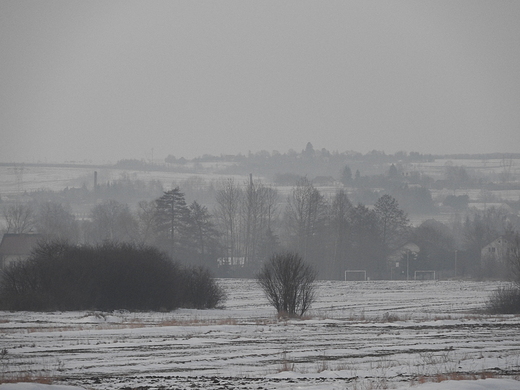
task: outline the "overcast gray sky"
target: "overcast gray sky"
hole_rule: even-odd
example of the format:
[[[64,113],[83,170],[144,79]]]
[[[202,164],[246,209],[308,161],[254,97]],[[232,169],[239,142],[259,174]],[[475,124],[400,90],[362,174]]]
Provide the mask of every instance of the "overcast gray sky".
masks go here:
[[[442,153],[520,152],[520,1],[415,1],[131,1],[52,1],[0,0],[0,162],[74,161],[113,162],[126,158],[149,159],[161,160],[169,154],[190,158],[207,154],[232,154],[264,151],[302,150],[309,140],[315,149],[368,151]]]

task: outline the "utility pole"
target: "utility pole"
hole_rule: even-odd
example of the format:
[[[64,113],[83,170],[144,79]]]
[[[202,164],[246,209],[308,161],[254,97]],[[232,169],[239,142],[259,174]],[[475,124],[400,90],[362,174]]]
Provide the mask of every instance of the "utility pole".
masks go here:
[[[407,279],[406,279],[408,282],[409,278],[409,253],[411,252],[407,251]]]
[[[457,258],[458,250],[455,250],[455,254],[454,265],[455,276],[457,276]]]

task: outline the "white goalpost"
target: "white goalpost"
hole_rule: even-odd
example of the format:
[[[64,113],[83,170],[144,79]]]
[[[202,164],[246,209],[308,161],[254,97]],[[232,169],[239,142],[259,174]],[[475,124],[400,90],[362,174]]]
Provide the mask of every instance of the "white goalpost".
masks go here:
[[[414,273],[414,280],[436,280],[436,271],[432,270],[416,270]]]
[[[366,274],[366,270],[345,270],[345,281],[366,281],[367,279]]]

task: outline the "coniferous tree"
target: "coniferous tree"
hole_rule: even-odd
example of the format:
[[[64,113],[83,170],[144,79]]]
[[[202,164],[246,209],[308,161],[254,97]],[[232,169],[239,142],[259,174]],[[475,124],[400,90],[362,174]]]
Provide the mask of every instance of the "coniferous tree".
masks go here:
[[[449,228],[440,222],[431,219],[425,221],[418,227],[413,230],[412,237],[414,243],[419,246],[420,250],[417,257],[417,263],[421,269],[438,270],[455,270],[455,242],[452,233]]]
[[[353,181],[352,172],[349,166],[347,164],[342,171],[340,180],[344,186],[348,186],[352,184]]]
[[[332,277],[337,278],[346,267],[346,264],[350,255],[351,247],[351,216],[353,207],[344,190],[339,190],[334,197],[332,203],[330,210],[331,219],[330,222],[330,232],[329,236],[331,240],[332,251],[331,264]]]
[[[172,257],[179,257],[184,245],[186,236],[189,216],[189,210],[185,201],[184,194],[180,191],[179,186],[169,191],[165,192],[163,196],[156,200],[156,231],[158,234],[159,245],[169,252]]]
[[[351,218],[351,231],[352,255],[348,264],[350,269],[355,269],[366,270],[369,277],[378,278],[384,276],[385,269],[384,258],[384,248],[382,244],[381,231],[378,218],[375,211],[359,203],[352,211]]]
[[[220,245],[218,241],[220,236],[215,224],[213,223],[211,214],[208,211],[207,207],[199,204],[198,202],[194,201],[189,207],[189,225],[192,247],[191,246],[192,259],[191,263],[197,263],[200,265],[214,266],[216,262],[216,258],[220,253]]]

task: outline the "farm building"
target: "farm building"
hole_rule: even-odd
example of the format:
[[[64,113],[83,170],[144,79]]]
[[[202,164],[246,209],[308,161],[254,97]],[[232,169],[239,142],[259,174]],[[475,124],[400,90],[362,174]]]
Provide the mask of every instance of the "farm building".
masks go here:
[[[505,263],[510,255],[511,251],[516,250],[510,242],[503,236],[501,236],[482,248],[481,252],[481,256],[482,262],[490,262]]]

